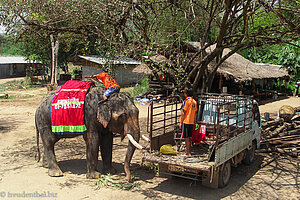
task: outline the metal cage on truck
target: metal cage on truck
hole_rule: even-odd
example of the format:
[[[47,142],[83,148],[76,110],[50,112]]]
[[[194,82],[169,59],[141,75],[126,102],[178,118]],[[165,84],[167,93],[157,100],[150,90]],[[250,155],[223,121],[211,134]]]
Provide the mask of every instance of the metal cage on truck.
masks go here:
[[[229,182],[231,165],[235,166],[243,160],[248,164],[253,161],[255,147],[259,147],[260,131],[260,116],[257,104],[253,99],[241,96],[213,94],[206,94],[198,97],[197,103],[198,108],[197,117],[197,123],[206,127],[206,136],[204,141],[199,145],[192,146],[194,156],[182,158],[180,155],[185,153],[177,151],[178,155],[174,156],[164,155],[156,153],[152,153],[146,154],[142,160],[158,164],[160,173],[201,181],[205,185],[213,187],[223,187]],[[151,151],[155,152],[159,151],[160,147],[165,144],[171,144],[178,147],[182,144],[181,131],[178,127],[181,112],[182,100],[179,96],[166,98],[159,103],[155,102],[151,102],[148,108],[147,130],[149,134]]]

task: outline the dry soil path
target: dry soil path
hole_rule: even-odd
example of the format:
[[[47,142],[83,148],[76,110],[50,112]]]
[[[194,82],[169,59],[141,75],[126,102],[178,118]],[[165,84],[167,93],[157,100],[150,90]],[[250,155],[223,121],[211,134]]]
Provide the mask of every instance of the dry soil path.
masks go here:
[[[256,161],[250,166],[241,165],[237,168],[233,168],[230,184],[226,188],[220,189],[214,189],[206,188],[197,183],[186,180],[175,178],[172,179],[160,178],[150,171],[139,167],[141,163],[142,152],[136,152],[132,162],[132,170],[136,178],[137,187],[130,191],[119,190],[112,188],[103,188],[99,189],[95,184],[95,180],[87,180],[85,177],[86,168],[85,159],[85,147],[82,138],[69,139],[60,141],[56,146],[56,151],[58,162],[64,173],[63,177],[54,178],[47,175],[47,169],[43,168],[35,161],[36,145],[34,121],[34,113],[36,108],[46,92],[46,88],[22,91],[33,96],[30,98],[15,100],[0,100],[0,199],[38,199],[36,198],[23,198],[22,195],[47,195],[46,199],[162,199],[299,199],[299,178],[297,175],[299,167],[295,161],[284,158],[261,169],[259,166],[265,159],[269,159],[264,155],[258,155]],[[119,137],[114,137],[113,165],[117,168],[120,175],[123,175],[123,162],[126,150],[127,140],[121,142]],[[140,109],[140,124],[142,132],[146,133],[146,116],[147,106],[137,105]],[[273,108],[272,104],[268,105]]]

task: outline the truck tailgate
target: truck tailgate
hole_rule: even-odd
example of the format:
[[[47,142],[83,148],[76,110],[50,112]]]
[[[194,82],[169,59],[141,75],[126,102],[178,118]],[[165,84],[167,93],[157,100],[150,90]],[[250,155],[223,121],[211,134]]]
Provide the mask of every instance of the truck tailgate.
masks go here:
[[[178,156],[156,155],[148,153],[143,157],[143,161],[159,164],[161,168],[164,168],[162,170],[170,172],[176,172],[192,174],[199,174],[199,173],[204,171],[206,172],[210,172],[212,167],[215,164],[212,162],[208,162],[203,159],[199,158],[192,159],[192,160],[189,158],[185,158]]]

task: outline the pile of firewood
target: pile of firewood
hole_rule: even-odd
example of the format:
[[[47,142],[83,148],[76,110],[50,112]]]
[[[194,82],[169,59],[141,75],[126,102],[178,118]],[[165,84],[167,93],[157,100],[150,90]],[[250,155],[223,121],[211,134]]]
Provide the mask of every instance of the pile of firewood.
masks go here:
[[[299,154],[300,150],[300,115],[293,115],[293,116],[289,118],[283,118],[275,119],[268,121],[262,123],[262,130],[261,147],[260,152],[275,153],[279,156],[282,155],[288,155],[297,158]]]

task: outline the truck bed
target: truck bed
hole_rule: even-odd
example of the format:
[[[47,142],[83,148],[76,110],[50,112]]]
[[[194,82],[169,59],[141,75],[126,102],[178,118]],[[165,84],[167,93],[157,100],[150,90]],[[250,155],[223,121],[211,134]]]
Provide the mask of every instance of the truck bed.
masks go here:
[[[169,171],[178,172],[191,172],[196,174],[201,171],[210,171],[213,164],[213,162],[209,162],[206,160],[200,157],[190,157],[188,158],[180,156],[174,156],[162,155],[158,156],[151,154],[147,154],[143,157],[143,161],[145,161],[153,163],[157,163],[163,165],[167,165]]]
[[[202,144],[202,147],[201,145],[197,145],[192,147],[192,154],[194,154],[190,157],[186,157],[185,154],[185,150],[177,150],[177,155],[164,155],[157,151],[150,153],[148,152],[144,154],[143,161],[144,161],[152,163],[156,163],[160,165],[159,166],[160,171],[166,172],[177,173],[184,175],[186,175],[199,176],[203,174],[203,172],[210,172],[212,167],[214,163],[208,161],[209,154],[207,145]],[[173,147],[176,149],[176,146]]]

